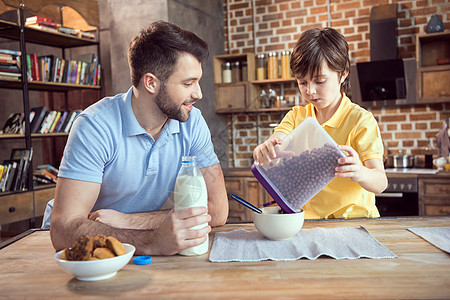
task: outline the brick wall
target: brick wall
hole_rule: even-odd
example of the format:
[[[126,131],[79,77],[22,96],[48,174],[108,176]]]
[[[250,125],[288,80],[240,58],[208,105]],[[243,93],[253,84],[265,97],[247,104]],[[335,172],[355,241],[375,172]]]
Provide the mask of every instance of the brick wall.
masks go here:
[[[397,26],[398,56],[402,58],[415,57],[415,36],[425,32],[426,25],[433,14],[438,14],[445,24],[446,29],[450,29],[450,0],[223,0],[225,29],[225,52],[230,54],[247,52],[262,53],[292,49],[301,32],[309,28],[331,26],[343,33],[349,43],[351,63],[370,61],[370,55],[370,11],[373,6],[398,3],[398,22]],[[450,103],[445,104],[417,105],[411,107],[374,109],[372,111],[378,121],[387,148],[394,154],[403,148],[407,154],[421,155],[429,137],[433,138],[442,126],[442,118],[450,116]],[[241,114],[228,117],[228,127],[230,167],[249,167],[252,162],[252,152],[255,146],[266,139],[272,131],[268,124],[280,122],[283,114],[271,114],[249,115]],[[286,95],[293,98],[298,92],[294,84],[285,88]]]

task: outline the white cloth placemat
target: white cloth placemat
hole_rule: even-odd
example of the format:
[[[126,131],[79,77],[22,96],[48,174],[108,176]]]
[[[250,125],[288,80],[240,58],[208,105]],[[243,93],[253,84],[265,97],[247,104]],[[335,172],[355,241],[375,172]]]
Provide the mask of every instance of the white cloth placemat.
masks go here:
[[[450,254],[450,227],[424,227],[422,228],[406,228],[410,231],[419,236],[440,249]]]
[[[262,234],[257,231],[248,231],[241,229],[228,232],[220,232],[216,233],[214,239],[209,258],[210,262],[229,262],[234,261],[247,262],[267,260],[280,261],[287,261],[296,260],[301,258],[316,259],[323,255],[338,259],[377,258],[375,259],[388,258],[397,258],[397,256],[372,236],[364,227],[360,226],[359,228],[326,228],[303,229],[295,236],[288,240],[278,241],[272,241],[265,238]]]

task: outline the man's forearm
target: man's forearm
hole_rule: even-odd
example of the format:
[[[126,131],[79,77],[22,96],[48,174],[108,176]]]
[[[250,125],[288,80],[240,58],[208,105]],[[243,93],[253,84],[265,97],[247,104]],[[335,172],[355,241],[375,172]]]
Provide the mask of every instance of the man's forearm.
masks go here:
[[[108,225],[115,228],[130,229],[142,229],[147,230],[154,229],[159,227],[161,223],[168,214],[169,210],[156,211],[137,213],[133,213],[129,214],[123,213],[110,209],[101,209],[90,214],[88,219],[95,221]]]
[[[60,250],[70,247],[81,235],[89,235],[93,236],[97,234],[103,234],[107,236],[113,236],[123,243],[128,243],[134,245],[136,248],[136,254],[151,253],[152,248],[151,243],[154,239],[151,237],[155,234],[153,230],[146,230],[124,229],[114,228],[102,223],[83,218],[79,218],[63,224],[55,222],[51,224],[51,237],[54,248]]]

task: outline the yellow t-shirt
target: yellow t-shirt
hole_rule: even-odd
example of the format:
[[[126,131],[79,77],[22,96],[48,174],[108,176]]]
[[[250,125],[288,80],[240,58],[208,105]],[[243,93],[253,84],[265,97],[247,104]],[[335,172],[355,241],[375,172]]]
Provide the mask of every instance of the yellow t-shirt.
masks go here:
[[[383,145],[379,128],[377,123],[373,115],[358,105],[351,102],[347,96],[343,94],[342,100],[335,114],[326,122],[322,126],[329,135],[340,145],[347,145],[352,147],[359,155],[361,162],[370,159],[377,158],[382,159],[383,155]],[[314,197],[302,207],[305,212],[305,218],[309,219],[336,218],[375,218],[380,216],[378,210],[375,205],[375,195],[371,192],[366,191],[358,183],[346,178],[336,177]],[[288,134],[304,120],[308,117],[312,117],[317,120],[313,104],[309,104],[304,107],[298,106],[294,107],[286,115],[278,126],[273,130]]]

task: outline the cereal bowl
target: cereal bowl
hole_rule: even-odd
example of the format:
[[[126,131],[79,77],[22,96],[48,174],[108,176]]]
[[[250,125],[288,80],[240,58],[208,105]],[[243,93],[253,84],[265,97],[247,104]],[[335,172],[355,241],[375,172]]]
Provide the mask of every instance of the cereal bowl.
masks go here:
[[[135,247],[132,245],[123,243],[127,254],[125,254],[111,258],[88,261],[71,261],[60,259],[61,255],[64,250],[58,252],[53,256],[58,265],[65,271],[75,276],[78,280],[85,281],[94,281],[106,279],[112,277],[130,261],[135,251]]]
[[[260,209],[264,212],[261,214],[253,212],[253,219],[256,229],[268,239],[273,240],[285,240],[290,238],[299,232],[303,225],[304,221],[304,212],[302,209],[299,213],[283,214],[279,214],[280,208],[281,207],[275,206],[267,207]]]

